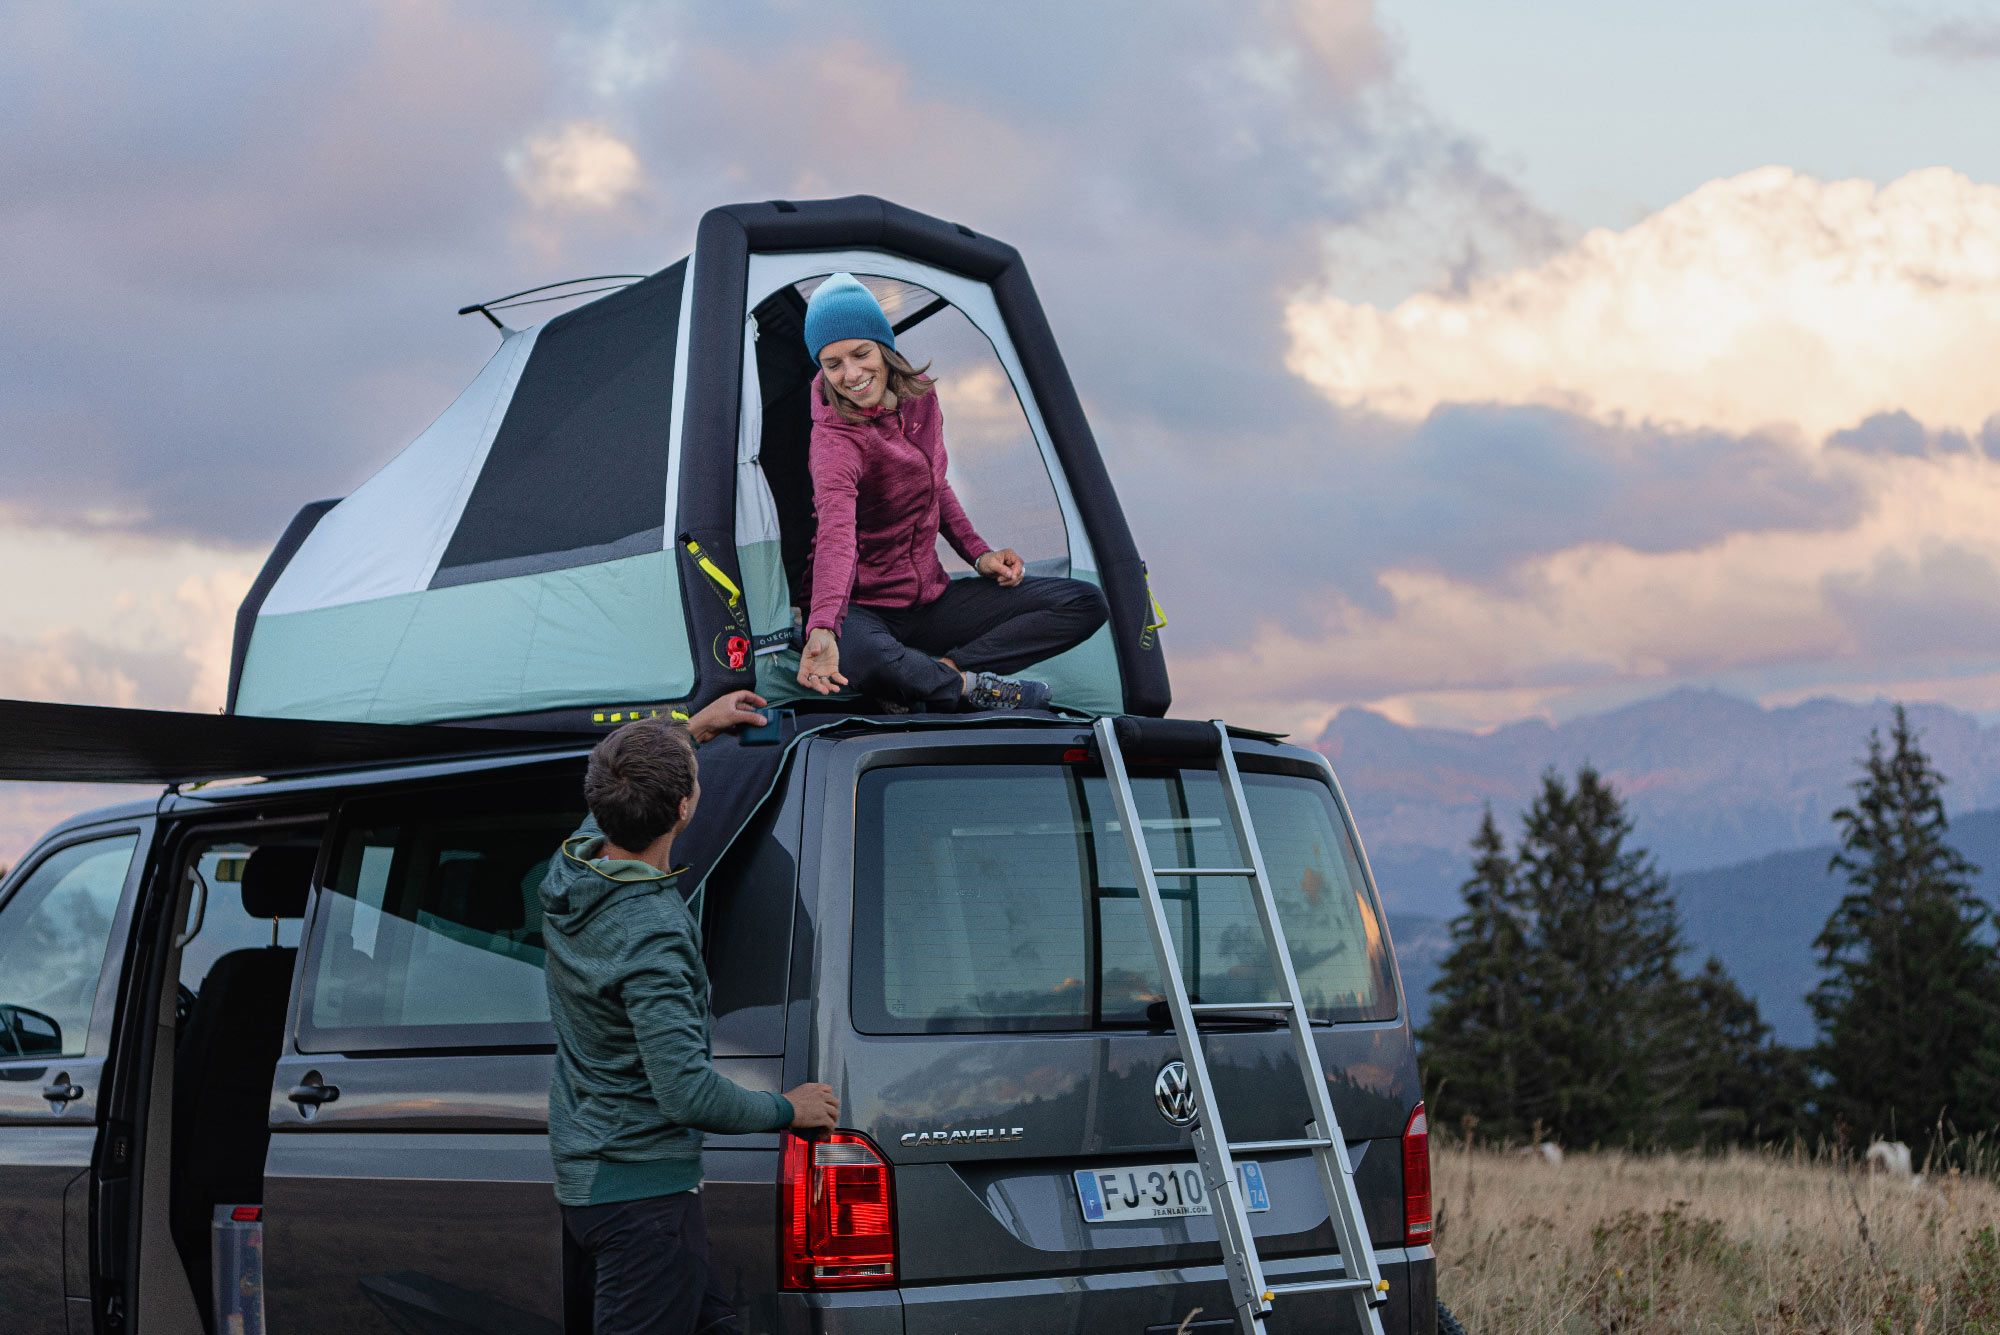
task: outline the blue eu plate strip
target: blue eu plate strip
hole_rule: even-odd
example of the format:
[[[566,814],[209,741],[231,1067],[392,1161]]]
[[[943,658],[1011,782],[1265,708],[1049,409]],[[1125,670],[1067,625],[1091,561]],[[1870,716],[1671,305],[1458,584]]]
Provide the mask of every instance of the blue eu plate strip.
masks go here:
[[[1089,1170],[1076,1170],[1074,1176],[1085,1217],[1087,1222],[1099,1222],[1105,1218],[1105,1206],[1095,1174]]]

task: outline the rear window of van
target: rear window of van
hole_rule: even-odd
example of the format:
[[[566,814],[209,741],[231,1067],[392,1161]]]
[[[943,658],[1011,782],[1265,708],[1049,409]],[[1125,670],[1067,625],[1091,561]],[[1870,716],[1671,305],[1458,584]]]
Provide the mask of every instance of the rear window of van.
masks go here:
[[[1130,863],[1106,780],[1066,765],[892,766],[864,773],[858,794],[852,1006],[857,1029],[874,1033],[1076,1030],[1147,1023],[1147,1006],[1164,998]],[[1309,777],[1244,772],[1246,795],[1300,985],[1315,1021],[1394,1019],[1398,1002],[1380,916],[1327,785]],[[1256,921],[1248,878],[1162,878],[1161,887],[1184,979],[1195,999],[1212,1003],[1275,999],[1278,982]],[[1212,770],[1140,772],[1132,780],[1149,849],[1159,866],[1243,866],[1247,860],[1228,821],[1219,778]]]

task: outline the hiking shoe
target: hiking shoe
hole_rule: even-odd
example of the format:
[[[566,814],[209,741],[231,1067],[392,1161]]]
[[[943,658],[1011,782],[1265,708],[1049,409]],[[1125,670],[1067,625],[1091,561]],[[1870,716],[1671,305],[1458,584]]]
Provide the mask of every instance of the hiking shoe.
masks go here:
[[[971,685],[962,698],[964,707],[971,710],[997,710],[1038,709],[1046,707],[1052,698],[1051,688],[1045,682],[1004,678],[988,671],[971,674]]]

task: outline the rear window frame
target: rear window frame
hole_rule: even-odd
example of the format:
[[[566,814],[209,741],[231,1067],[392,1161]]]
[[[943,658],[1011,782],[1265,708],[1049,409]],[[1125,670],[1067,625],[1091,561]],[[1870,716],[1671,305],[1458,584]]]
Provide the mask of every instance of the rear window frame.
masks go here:
[[[448,817],[460,808],[476,808],[482,798],[499,805],[515,795],[539,795],[575,803],[577,826],[588,812],[575,774],[511,774],[477,783],[369,790],[346,795],[328,822],[321,862],[315,873],[311,905],[301,939],[299,966],[293,989],[292,1051],[306,1055],[384,1056],[453,1053],[552,1053],[556,1047],[553,1025],[548,1021],[469,1024],[318,1026],[312,1020],[313,993],[326,944],[336,876],[349,837],[357,828]]]
[[[876,1039],[1007,1037],[1027,1034],[1072,1036],[1164,1032],[1171,1026],[1146,1020],[1102,1018],[1097,1006],[1086,1024],[1061,1016],[1051,1023],[932,1020],[925,1028],[884,1028],[867,1021],[857,994],[865,970],[860,956],[862,913],[861,856],[868,836],[864,828],[863,779],[880,769],[920,767],[1038,766],[1074,770],[1086,777],[1103,777],[1101,762],[1072,760],[1076,748],[1092,743],[1087,732],[1064,744],[1044,734],[1029,739],[927,737],[920,746],[886,746],[859,757],[854,765],[843,861],[848,927],[843,998],[849,1024],[857,1034]],[[1368,912],[1382,936],[1386,958],[1383,989],[1372,1014],[1313,1021],[1313,1028],[1328,1030],[1393,1026],[1403,1021],[1407,1008],[1386,914],[1369,861],[1337,778],[1322,758],[1307,759],[1279,744],[1235,738],[1233,752],[1239,772],[1306,779],[1320,787],[1355,858]],[[1150,765],[1141,757],[1126,756],[1128,770],[1135,779],[1169,769],[1202,771],[1201,764]],[[1099,964],[1093,944],[1090,962]]]

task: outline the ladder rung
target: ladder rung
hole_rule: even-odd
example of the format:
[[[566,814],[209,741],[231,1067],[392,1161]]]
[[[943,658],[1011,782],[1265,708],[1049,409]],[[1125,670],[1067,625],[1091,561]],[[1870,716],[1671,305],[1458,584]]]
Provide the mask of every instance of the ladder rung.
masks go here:
[[[1271,1285],[1265,1290],[1264,1297],[1267,1301],[1275,1297],[1316,1292],[1370,1290],[1375,1287],[1367,1277],[1357,1276],[1343,1279],[1303,1281]]]
[[[1271,1152],[1304,1149],[1330,1148],[1333,1141],[1323,1138],[1299,1138],[1262,1141],[1231,1142],[1229,1148],[1232,1154],[1251,1152]]]
[[[1249,877],[1254,875],[1254,870],[1250,868],[1152,867],[1152,872],[1155,877],[1183,877],[1216,876]]]
[[[1190,1010],[1197,1015],[1265,1015],[1284,1018],[1293,1014],[1295,1008],[1288,1002],[1248,1002],[1244,1003],[1191,1003]]]

